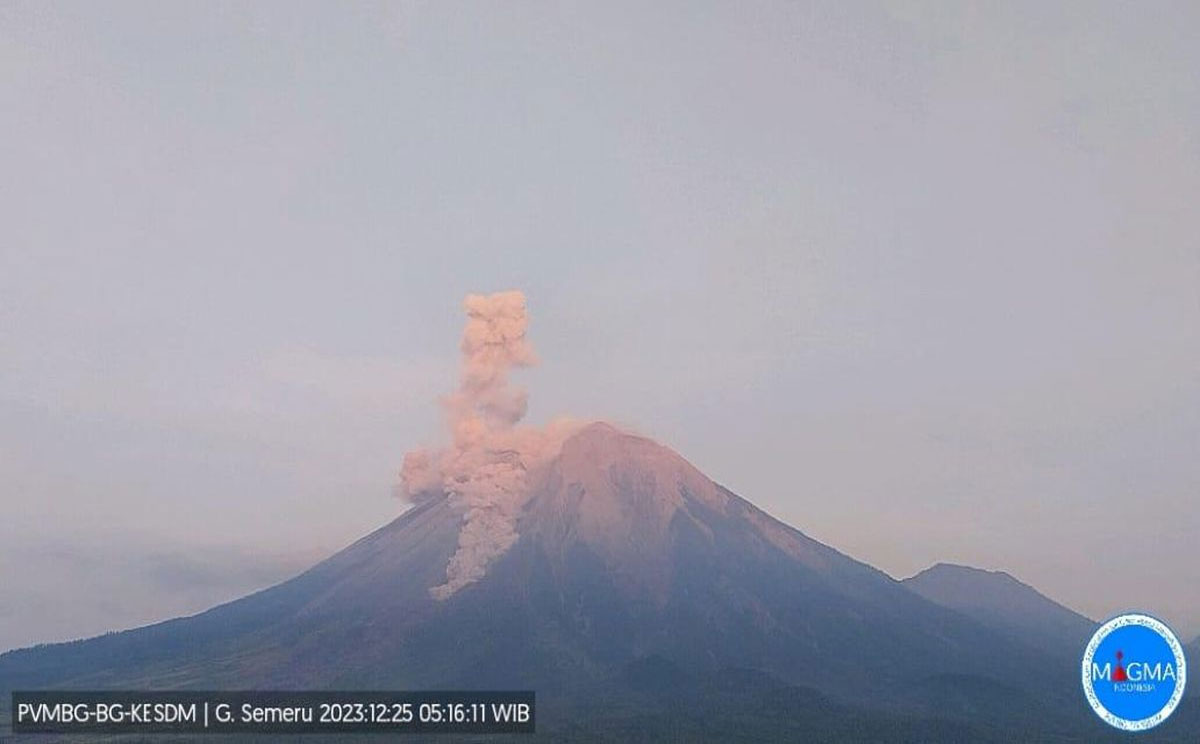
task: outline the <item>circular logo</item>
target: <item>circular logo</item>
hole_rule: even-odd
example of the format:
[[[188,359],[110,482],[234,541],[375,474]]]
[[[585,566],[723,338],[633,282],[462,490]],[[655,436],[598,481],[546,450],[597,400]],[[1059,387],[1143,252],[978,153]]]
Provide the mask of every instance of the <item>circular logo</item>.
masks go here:
[[[1082,683],[1088,702],[1099,717],[1113,727],[1127,731],[1143,731],[1157,726],[1170,716],[1183,697],[1186,680],[1186,662],[1180,642],[1170,629],[1160,621],[1144,614],[1125,614],[1107,621],[1095,632],[1087,646],[1082,661]]]

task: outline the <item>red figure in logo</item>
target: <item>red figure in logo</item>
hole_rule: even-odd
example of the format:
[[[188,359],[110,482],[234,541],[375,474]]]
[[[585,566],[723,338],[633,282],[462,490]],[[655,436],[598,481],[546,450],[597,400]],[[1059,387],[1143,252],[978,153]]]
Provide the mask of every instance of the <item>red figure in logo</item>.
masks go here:
[[[1128,680],[1128,678],[1124,666],[1122,665],[1123,653],[1119,649],[1116,653],[1117,664],[1114,669],[1111,679],[1112,682],[1123,682]]]

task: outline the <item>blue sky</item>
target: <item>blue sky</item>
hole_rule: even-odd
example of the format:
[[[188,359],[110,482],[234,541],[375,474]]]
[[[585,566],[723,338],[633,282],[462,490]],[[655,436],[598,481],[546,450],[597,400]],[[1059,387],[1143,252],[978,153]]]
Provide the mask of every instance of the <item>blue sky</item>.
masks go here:
[[[521,374],[536,422],[561,414],[610,419],[669,443],[712,477],[811,535],[900,577],[941,559],[1006,570],[1094,617],[1132,607],[1162,615],[1186,634],[1200,632],[1200,511],[1200,245],[1200,87],[1195,4],[633,3],[170,3],[59,4],[16,2],[0,6],[0,222],[0,586],[0,647],[90,634],[196,610],[284,577],[391,518],[403,507],[389,495],[404,451],[439,440],[437,396],[454,388],[463,295],[517,287],[527,293],[540,366]]]

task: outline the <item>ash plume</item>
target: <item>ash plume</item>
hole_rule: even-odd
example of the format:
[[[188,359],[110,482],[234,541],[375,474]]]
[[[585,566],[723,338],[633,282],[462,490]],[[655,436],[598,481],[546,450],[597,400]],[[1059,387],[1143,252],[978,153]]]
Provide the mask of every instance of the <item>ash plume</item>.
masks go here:
[[[462,362],[459,388],[443,400],[452,445],[441,449],[412,451],[405,455],[400,475],[400,494],[415,504],[445,494],[464,515],[457,550],[447,565],[445,583],[429,590],[435,598],[443,599],[484,576],[489,565],[517,541],[516,517],[528,497],[530,472],[554,455],[574,425],[566,421],[556,421],[544,428],[518,426],[527,409],[527,392],[509,382],[510,371],[535,364],[537,359],[527,338],[528,316],[524,294],[516,290],[484,295],[468,295],[463,303],[468,319],[461,342]]]

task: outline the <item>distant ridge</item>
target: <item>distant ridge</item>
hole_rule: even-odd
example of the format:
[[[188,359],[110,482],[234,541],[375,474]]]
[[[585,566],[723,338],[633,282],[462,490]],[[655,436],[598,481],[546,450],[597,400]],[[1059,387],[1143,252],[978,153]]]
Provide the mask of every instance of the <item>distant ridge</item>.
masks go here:
[[[1050,599],[1031,586],[1002,571],[991,571],[949,563],[939,563],[901,582],[921,596],[937,604],[959,612],[1013,639],[1056,653],[1080,653],[1098,623]]]

